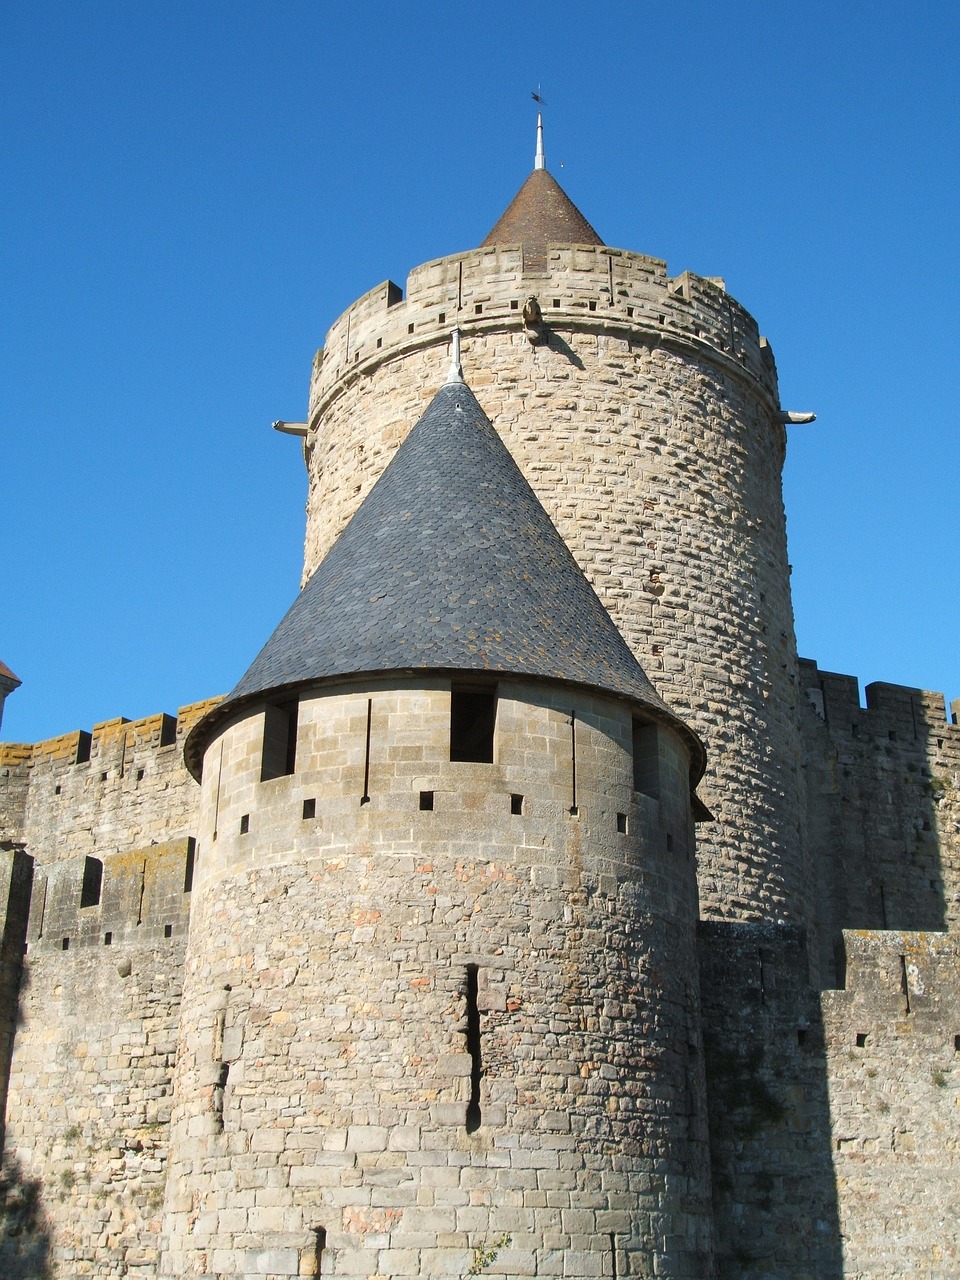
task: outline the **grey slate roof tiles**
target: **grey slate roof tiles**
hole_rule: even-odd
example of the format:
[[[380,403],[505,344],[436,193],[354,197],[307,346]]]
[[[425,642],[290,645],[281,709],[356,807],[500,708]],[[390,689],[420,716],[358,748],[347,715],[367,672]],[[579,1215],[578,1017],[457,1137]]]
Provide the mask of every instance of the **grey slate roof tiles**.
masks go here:
[[[363,673],[418,670],[534,676],[594,687],[642,703],[693,740],[693,735],[662,702],[471,391],[463,382],[444,384],[235,689],[198,728],[200,738],[238,702],[290,686]]]

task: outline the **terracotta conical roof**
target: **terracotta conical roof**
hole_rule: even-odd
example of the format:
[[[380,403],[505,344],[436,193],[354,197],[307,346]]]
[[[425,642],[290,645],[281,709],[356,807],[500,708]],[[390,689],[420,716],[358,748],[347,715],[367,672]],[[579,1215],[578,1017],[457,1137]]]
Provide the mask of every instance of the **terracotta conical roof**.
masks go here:
[[[702,769],[703,745],[660,699],[471,391],[462,381],[452,381],[442,387],[238,685],[190,734],[186,747],[187,764],[198,773],[203,746],[212,728],[241,704],[276,692],[339,677],[410,670],[503,673],[570,682],[626,697],[681,732],[691,746],[698,776]]]
[[[603,245],[603,241],[548,171],[537,167],[529,175],[509,206],[483,241],[481,247],[519,243],[523,244],[524,268],[531,271],[545,270],[547,246],[551,244]]]

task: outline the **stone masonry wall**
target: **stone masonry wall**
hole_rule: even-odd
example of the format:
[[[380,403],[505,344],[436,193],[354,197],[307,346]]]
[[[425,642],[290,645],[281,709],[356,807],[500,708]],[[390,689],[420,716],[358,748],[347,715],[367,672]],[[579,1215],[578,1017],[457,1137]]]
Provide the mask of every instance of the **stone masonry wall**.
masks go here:
[[[500,1248],[484,1275],[707,1277],[712,1272],[698,998],[693,952],[695,892],[685,750],[669,731],[659,731],[659,799],[634,791],[630,708],[577,691],[500,681],[494,764],[450,761],[450,684],[435,678],[409,687],[384,681],[301,696],[295,772],[262,782],[263,709],[242,713],[206,747],[193,922],[184,996],[161,1276],[285,1277],[319,1272],[349,1278],[466,1275],[480,1249]],[[476,1021],[471,1032],[471,980],[476,980]]]
[[[688,275],[669,281],[662,262],[607,248],[556,248],[544,275],[522,276],[518,249],[494,248],[426,264],[411,274],[406,300],[388,284],[366,295],[334,325],[315,369],[305,450],[309,479],[305,574],[309,574],[362,499],[447,373],[449,330],[462,327],[465,376],[624,635],[664,697],[705,739],[710,765],[701,793],[717,820],[699,831],[700,901],[706,915],[775,919],[803,915],[809,888],[802,857],[796,665],[780,483],[784,446],[772,359],[752,320],[717,284]],[[531,347],[523,333],[518,310],[529,293],[538,295],[548,328],[546,344]]]
[[[801,662],[804,693],[801,722],[806,748],[809,836],[819,889],[812,922],[819,941],[824,986],[842,984],[833,956],[843,929],[959,930],[960,926],[960,733],[954,704],[954,723],[947,723],[943,695],[879,682],[866,687],[866,707],[861,707],[856,678],[819,670],[815,662]]]
[[[960,948],[957,937],[931,933],[845,931],[846,989],[822,993],[823,1022],[826,1041],[833,1148],[838,1194],[845,1280],[946,1280],[960,1273],[960,1138],[957,1121],[960,1096]]]
[[[98,901],[82,906],[86,855],[60,860],[35,881],[9,1086],[0,1249],[0,1273],[9,1280],[36,1280],[40,1277],[155,1277],[184,951],[189,921],[191,841],[179,840],[105,857]]]

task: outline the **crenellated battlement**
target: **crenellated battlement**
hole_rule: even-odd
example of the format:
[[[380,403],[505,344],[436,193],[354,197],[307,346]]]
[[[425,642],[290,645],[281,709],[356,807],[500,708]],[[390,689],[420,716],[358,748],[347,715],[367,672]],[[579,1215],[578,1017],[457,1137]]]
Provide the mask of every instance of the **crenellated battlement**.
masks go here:
[[[845,721],[869,733],[889,735],[891,731],[904,730],[909,737],[914,737],[921,725],[942,725],[943,732],[960,743],[960,699],[952,701],[948,719],[946,698],[943,693],[885,682],[873,682],[864,687],[865,705],[861,702],[858,677],[821,670],[814,660],[800,658],[799,663],[800,682],[807,694],[807,699],[820,718],[839,725]]]
[[[538,299],[546,329],[581,330],[618,334],[634,344],[667,343],[695,346],[701,353],[744,373],[777,400],[774,359],[752,316],[725,291],[722,280],[699,277],[688,271],[670,279],[664,261],[608,246],[552,246],[546,273],[524,272],[520,246],[493,246],[427,262],[408,275],[406,293],[388,280],[362,296],[334,322],[315,361],[310,393],[309,424],[313,428],[333,396],[347,383],[383,363],[435,345],[446,355],[450,330],[457,325],[466,337],[520,327],[523,304],[532,295]]]

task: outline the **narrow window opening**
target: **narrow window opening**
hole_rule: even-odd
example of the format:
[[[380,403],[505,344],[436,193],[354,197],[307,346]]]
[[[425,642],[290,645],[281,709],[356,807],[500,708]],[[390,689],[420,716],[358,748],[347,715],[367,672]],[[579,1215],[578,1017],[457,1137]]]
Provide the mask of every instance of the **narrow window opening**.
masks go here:
[[[854,723],[851,726],[851,733],[853,737],[859,737],[859,725]]]
[[[885,931],[888,927],[887,907],[884,887],[882,883],[879,886],[879,898],[882,927]]]
[[[633,318],[634,314],[634,307],[629,305],[628,305],[626,309],[627,314],[628,318]]]
[[[85,859],[80,901],[81,908],[99,905],[101,897],[103,870],[103,863],[98,859],[87,856]]]
[[[674,848],[674,839],[672,833],[666,833],[666,848],[668,852],[672,852]]]
[[[173,930],[171,924],[164,925],[164,938],[171,938]]]
[[[369,787],[372,717],[372,699],[367,699],[367,712],[365,738],[364,774],[363,785],[363,790],[360,800],[361,806],[370,802]]]
[[[64,951],[68,951],[70,944],[70,937],[62,937],[61,948]]]
[[[483,311],[483,303],[477,303],[474,308],[475,314],[480,315]]]
[[[897,741],[897,734],[895,730],[888,730],[888,739],[892,742]]]
[[[76,753],[74,762],[78,764],[89,762],[91,751],[92,735],[87,731],[81,731],[78,735],[78,739]]]
[[[482,1072],[480,1018],[478,996],[478,965],[468,965],[466,970],[467,986],[466,994],[467,1012],[467,1049],[471,1059],[471,1075],[470,1098],[466,1112],[466,1132],[473,1133],[481,1126],[480,1085]]]
[[[407,329],[408,334],[413,334],[415,328],[414,323],[410,322]]]
[[[188,893],[192,891],[196,855],[196,845],[194,840],[191,836],[188,841],[184,867],[183,893]]]
[[[612,1232],[607,1233],[609,1237],[610,1257],[610,1272],[611,1280],[618,1280],[619,1273],[618,1268],[616,1237],[616,1233]]]
[[[249,814],[241,815],[239,827],[240,834],[247,834],[249,831]]]
[[[103,946],[112,946],[113,937],[112,932],[109,931],[104,934],[103,941]]]
[[[511,805],[510,810],[511,814],[517,816],[523,814],[523,803],[524,797],[520,794],[511,794]]]
[[[303,801],[302,810],[302,819],[314,819],[316,815],[316,798],[308,798]]]
[[[518,300],[514,299],[515,300],[511,300],[510,307],[511,305],[511,310],[518,310],[519,306]]]
[[[422,811],[433,811],[434,807],[434,792],[429,790],[421,790],[419,793],[419,809]]]
[[[214,1121],[216,1129],[222,1133],[224,1126],[224,1108],[225,1094],[230,1070],[229,1063],[220,1062],[217,1082],[213,1089],[212,1102],[214,1114]]]
[[[595,300],[589,300],[588,305],[589,311],[595,312],[597,308],[597,304]]]
[[[497,698],[495,689],[453,685],[451,692],[450,759],[454,761],[492,763],[494,758],[494,740]]]
[[[659,743],[657,725],[634,718],[632,725],[633,783],[635,790],[654,799],[659,799],[660,793],[659,760]]]
[[[264,727],[261,768],[261,781],[293,774],[295,770],[298,724],[298,703],[294,701],[277,705],[268,705],[264,711]]]
[[[955,1052],[960,1052],[960,1035],[954,1035],[954,1048]]]
[[[322,1276],[322,1257],[326,1247],[327,1233],[325,1227],[315,1227],[313,1230],[314,1242],[313,1246],[314,1252],[314,1276]]]
[[[55,795],[60,795],[62,789],[60,785],[55,786]]]
[[[807,1031],[804,1029],[797,1029],[797,1043],[799,1047],[804,1047],[807,1042]]]
[[[444,324],[446,320],[446,312],[439,312],[438,322],[440,325]]]
[[[626,834],[628,830],[627,814],[623,813],[617,813],[616,818],[617,832],[621,834]]]
[[[136,782],[142,781],[145,775],[145,770],[141,768],[136,771]]]
[[[376,340],[376,348],[381,350],[383,341],[382,337],[378,337]]]
[[[359,349],[355,351],[354,356],[354,362],[358,362],[360,357],[360,353]]]
[[[107,781],[108,774],[106,771],[100,772],[100,781],[103,782]]]
[[[868,1035],[867,1033],[860,1032],[856,1034],[856,1047],[861,1048],[867,1047]]]
[[[569,811],[572,816],[578,816],[577,771],[576,712],[571,710],[570,720],[571,740],[571,803]]]
[[[905,1012],[911,1013],[908,975],[905,956],[900,954],[899,958],[901,990],[905,1001]]]

